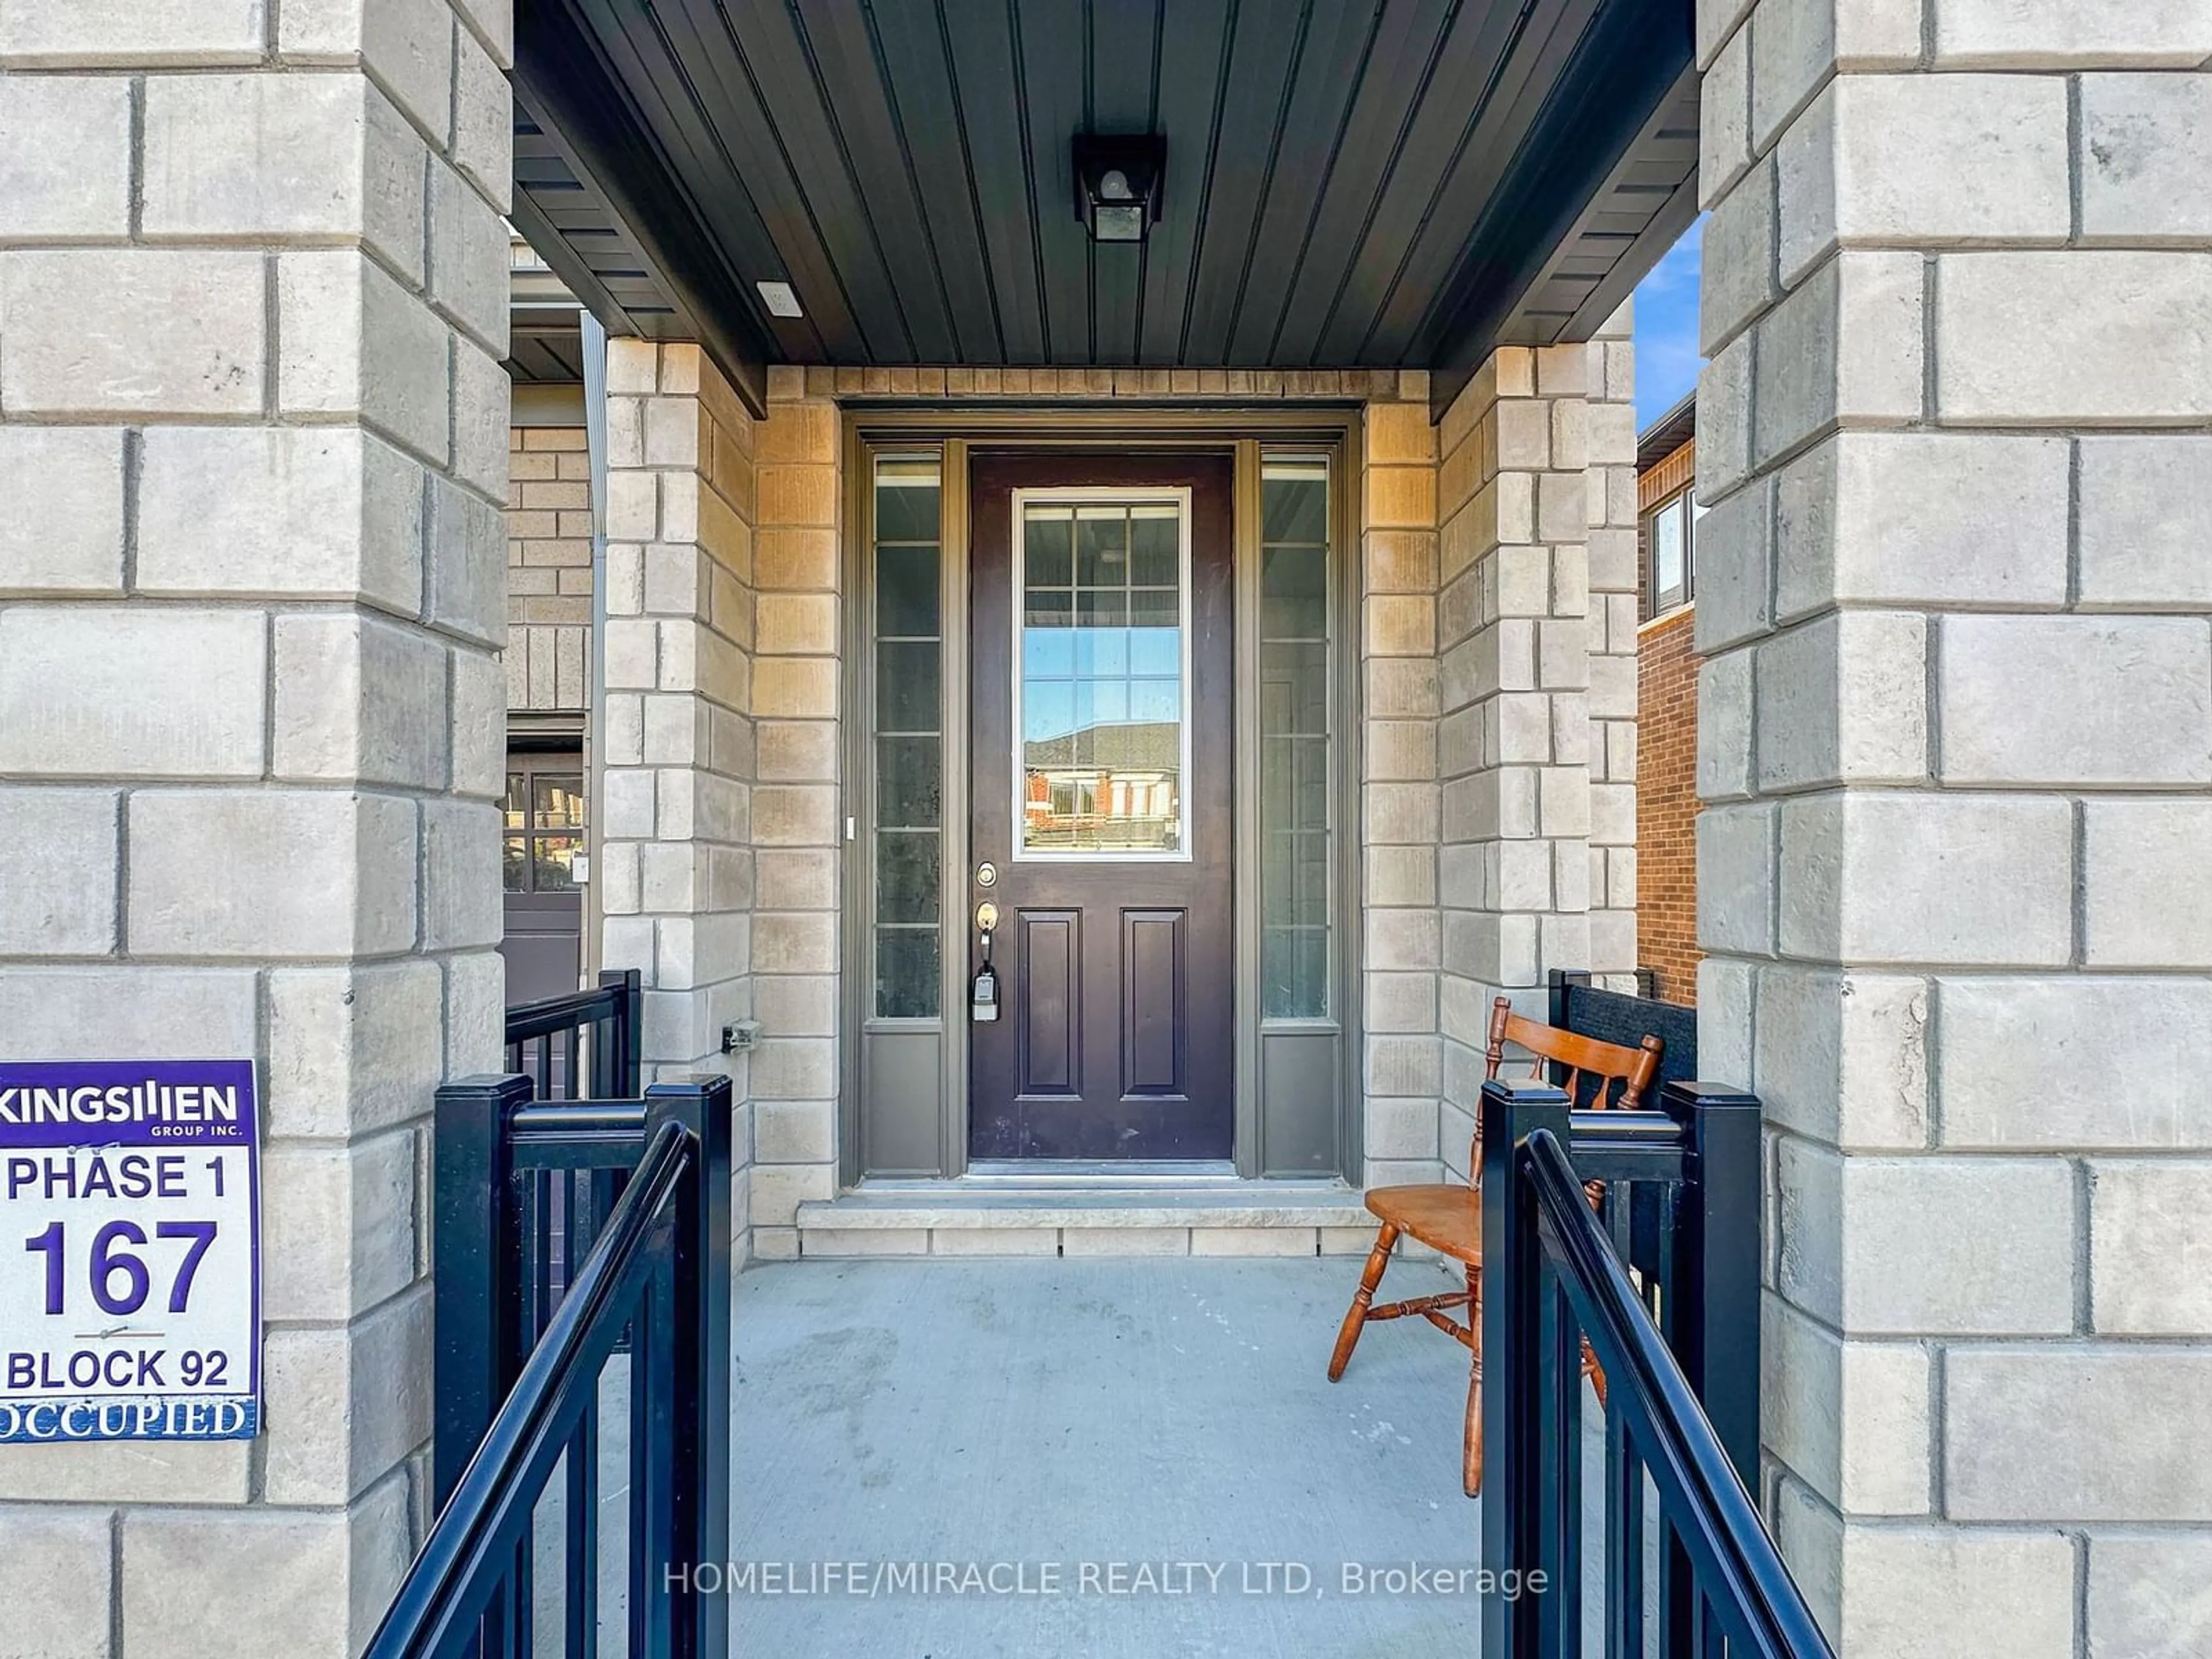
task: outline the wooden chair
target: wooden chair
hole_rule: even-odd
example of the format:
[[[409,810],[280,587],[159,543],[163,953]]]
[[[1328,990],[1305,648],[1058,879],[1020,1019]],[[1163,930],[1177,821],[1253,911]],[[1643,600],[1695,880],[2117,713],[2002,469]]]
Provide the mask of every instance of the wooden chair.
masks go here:
[[[1338,1336],[1327,1375],[1332,1382],[1340,1379],[1367,1322],[1418,1316],[1450,1334],[1471,1351],[1471,1368],[1463,1451],[1463,1487],[1469,1498],[1479,1494],[1482,1475],[1480,1317],[1481,1221],[1479,1133],[1470,1152],[1468,1184],[1409,1185],[1371,1189],[1365,1205],[1381,1221],[1378,1235]],[[1534,1079],[1545,1081],[1545,1061],[1558,1062],[1571,1072],[1565,1086],[1570,1099],[1579,1103],[1584,1078],[1595,1082],[1590,1104],[1632,1109],[1639,1104],[1656,1074],[1663,1046],[1658,1037],[1647,1036],[1634,1050],[1530,1021],[1513,1013],[1506,997],[1494,1001],[1486,1052],[1488,1078],[1499,1078],[1509,1042],[1535,1056]],[[1467,1290],[1376,1306],[1372,1297],[1401,1233],[1465,1264]],[[1603,1383],[1584,1345],[1585,1370],[1593,1374],[1602,1398]],[[1466,1325],[1449,1316],[1448,1309],[1468,1308]]]

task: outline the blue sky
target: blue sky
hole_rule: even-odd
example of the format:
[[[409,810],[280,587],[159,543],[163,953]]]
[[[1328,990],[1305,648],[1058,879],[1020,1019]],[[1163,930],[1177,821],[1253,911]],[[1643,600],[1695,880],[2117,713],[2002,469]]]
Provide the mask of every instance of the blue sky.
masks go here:
[[[1704,360],[1699,354],[1698,295],[1703,220],[1702,215],[1639,285],[1635,293],[1634,329],[1637,418],[1639,432],[1692,389]]]

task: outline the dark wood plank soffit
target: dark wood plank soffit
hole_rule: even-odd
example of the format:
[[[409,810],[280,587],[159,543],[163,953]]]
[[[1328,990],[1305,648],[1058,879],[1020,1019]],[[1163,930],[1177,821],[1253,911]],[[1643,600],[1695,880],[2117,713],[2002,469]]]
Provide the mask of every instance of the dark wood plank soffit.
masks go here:
[[[625,291],[611,256],[593,264],[608,301],[628,307],[661,288],[663,315],[687,313],[717,359],[802,363],[1431,368],[1455,389],[1491,345],[1587,334],[1657,256],[1694,201],[1695,94],[1690,64],[1692,0],[521,0],[516,79],[520,101],[618,223],[563,222],[549,209],[558,184],[520,189],[560,237],[627,236],[647,279]],[[1093,246],[1073,213],[1067,143],[1082,131],[1156,132],[1168,143],[1163,216],[1145,245]],[[806,311],[799,319],[769,317],[754,284],[789,282]]]
[[[1456,306],[1424,341],[1431,370],[1431,409],[1440,416],[1492,349],[1502,344],[1543,345],[1585,337],[1601,325],[1695,216],[1698,137],[1692,18],[1687,7],[1609,5],[1578,48],[1587,68],[1538,119],[1508,179],[1474,226],[1469,246],[1515,250],[1514,263],[1492,270],[1489,282],[1465,285]]]
[[[516,227],[611,331],[697,340],[755,415],[765,416],[768,344],[751,319],[740,284],[656,150],[647,123],[629,97],[630,83],[607,64],[566,0],[520,0],[515,64],[512,76],[517,108]],[[535,177],[525,177],[526,159],[536,167]]]

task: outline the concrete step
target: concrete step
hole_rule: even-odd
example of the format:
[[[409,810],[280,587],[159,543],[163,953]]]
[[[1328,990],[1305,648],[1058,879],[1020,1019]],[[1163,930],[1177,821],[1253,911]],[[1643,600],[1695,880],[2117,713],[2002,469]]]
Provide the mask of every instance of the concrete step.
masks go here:
[[[1102,1256],[1157,1255],[1290,1256],[1363,1254],[1371,1247],[1376,1224],[1357,1190],[1337,1182],[1219,1182],[1160,1187],[1024,1185],[991,1181],[871,1183],[836,1199],[801,1204],[798,1212],[797,1248],[803,1256],[1037,1255]]]

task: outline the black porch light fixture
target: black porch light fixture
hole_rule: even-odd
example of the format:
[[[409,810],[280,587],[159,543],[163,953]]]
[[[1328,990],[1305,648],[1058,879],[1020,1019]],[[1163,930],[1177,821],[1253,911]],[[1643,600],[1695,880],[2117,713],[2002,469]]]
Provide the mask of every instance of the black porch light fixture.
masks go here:
[[[1120,136],[1079,134],[1073,140],[1077,214],[1094,241],[1103,243],[1140,243],[1160,213],[1160,192],[1164,165],[1164,139],[1155,135]]]

